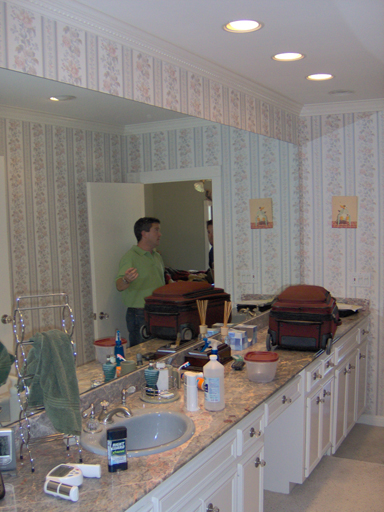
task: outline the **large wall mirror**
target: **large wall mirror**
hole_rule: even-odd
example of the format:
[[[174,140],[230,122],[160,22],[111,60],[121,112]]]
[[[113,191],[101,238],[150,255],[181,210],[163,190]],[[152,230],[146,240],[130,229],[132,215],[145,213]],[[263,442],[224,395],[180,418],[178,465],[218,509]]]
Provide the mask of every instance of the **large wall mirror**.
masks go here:
[[[6,226],[10,232],[10,290],[0,290],[10,306],[0,314],[12,314],[14,295],[21,292],[34,293],[44,281],[48,289],[52,282],[56,291],[62,287],[66,274],[75,300],[76,332],[80,364],[90,361],[94,354],[93,340],[98,337],[92,316],[99,312],[93,296],[94,288],[90,285],[92,269],[87,208],[86,182],[97,184],[124,182],[140,183],[147,188],[147,197],[165,193],[166,186],[181,203],[190,203],[193,181],[204,179],[209,180],[212,190],[215,249],[216,285],[224,287],[235,299],[246,293],[274,293],[281,285],[296,282],[299,277],[298,177],[297,146],[233,128],[222,126],[175,112],[70,85],[0,68],[0,157],[4,156],[0,165],[5,182],[8,218]],[[151,144],[159,127],[169,134],[160,142],[168,159],[176,140],[171,123],[186,125],[189,140],[185,140],[186,161],[177,158],[163,169],[150,167],[158,155],[151,151]],[[273,197],[275,229],[262,232],[249,229],[249,201],[250,197]],[[177,228],[177,234],[168,219],[164,227],[164,241],[180,238],[191,256],[200,243]],[[136,165],[134,147],[131,141],[137,132],[143,147],[142,161],[132,173],[132,162]],[[204,226],[200,226],[200,240],[204,239],[203,251],[196,255],[196,263],[184,260],[187,267],[200,267],[207,249]],[[55,237],[45,236],[54,220],[66,234],[63,238],[69,247],[58,247],[59,231],[55,230]],[[1,340],[12,349],[13,337],[10,325],[0,325]],[[243,269],[256,269],[255,282],[244,282],[241,277]],[[58,171],[55,176],[37,174],[38,165],[47,170],[53,163]],[[77,98],[56,102],[48,100],[52,96]],[[17,253],[17,242],[26,244],[24,252]],[[118,260],[123,249],[113,245]],[[67,168],[75,169],[68,179]],[[147,207],[154,215],[157,206]],[[59,218],[59,207],[64,214]],[[32,330],[40,329],[37,323]]]

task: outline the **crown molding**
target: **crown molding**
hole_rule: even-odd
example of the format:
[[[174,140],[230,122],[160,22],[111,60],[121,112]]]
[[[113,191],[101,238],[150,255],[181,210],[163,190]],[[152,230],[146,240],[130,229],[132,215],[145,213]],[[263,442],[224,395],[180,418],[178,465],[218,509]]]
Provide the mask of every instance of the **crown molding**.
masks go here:
[[[135,135],[160,131],[166,131],[196,128],[200,128],[206,126],[213,126],[211,125],[222,126],[218,123],[212,122],[204,119],[196,118],[183,118],[173,120],[161,121],[144,123],[127,125],[125,127],[124,134],[129,136],[130,135]]]
[[[308,104],[303,106],[299,117],[303,117],[319,115],[352,113],[378,111],[384,110],[384,99],[378,99],[374,100],[365,100],[341,102],[337,102],[322,104]]]
[[[142,51],[154,57],[167,61],[183,68],[188,71],[195,72],[207,78],[218,82],[226,87],[233,88],[295,115],[299,116],[302,105],[253,81],[247,79],[178,47],[98,11],[80,4],[74,0],[67,0],[64,8],[61,0],[19,0],[15,2],[10,2],[56,20],[81,26],[86,30],[91,31],[104,37],[111,38],[138,51]]]
[[[12,107],[8,107],[0,105],[0,117],[8,119],[12,119],[22,121],[33,122],[52,125],[59,125],[68,128],[88,130],[90,131],[107,133],[119,135],[125,135],[125,127],[118,125],[114,126],[107,124],[99,123],[77,119],[73,119],[27,109]]]

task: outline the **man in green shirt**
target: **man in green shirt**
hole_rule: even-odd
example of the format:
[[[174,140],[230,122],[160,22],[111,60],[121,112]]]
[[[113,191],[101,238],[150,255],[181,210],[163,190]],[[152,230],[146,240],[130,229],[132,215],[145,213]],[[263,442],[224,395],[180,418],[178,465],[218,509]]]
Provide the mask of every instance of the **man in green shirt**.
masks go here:
[[[161,236],[160,227],[160,221],[152,217],[146,217],[138,219],[134,226],[134,232],[138,242],[137,245],[132,247],[120,260],[118,274],[116,278],[116,289],[122,293],[122,299],[127,308],[126,319],[129,336],[130,346],[134,346],[144,341],[141,336],[140,331],[145,322],[144,315],[145,297],[150,296],[155,289],[165,284],[164,273],[164,264],[161,256],[157,253],[156,248],[159,245]]]

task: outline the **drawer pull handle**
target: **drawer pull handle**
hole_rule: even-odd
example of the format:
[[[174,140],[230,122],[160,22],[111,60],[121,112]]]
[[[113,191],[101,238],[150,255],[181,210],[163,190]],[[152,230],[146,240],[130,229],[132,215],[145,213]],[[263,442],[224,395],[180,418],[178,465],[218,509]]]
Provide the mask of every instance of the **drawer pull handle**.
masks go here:
[[[366,357],[366,355],[360,353],[359,358],[360,359],[365,359]]]
[[[325,401],[325,399],[323,399],[318,396],[316,400],[316,404],[319,405],[320,403],[324,403]]]
[[[313,375],[313,380],[322,379],[322,375],[317,373],[316,371]]]
[[[326,391],[324,388],[323,393],[323,397],[330,396],[331,396],[331,392],[330,391]]]
[[[217,507],[212,505],[214,504],[210,503],[209,503],[207,508],[206,511],[207,512],[220,512],[220,509]]]
[[[369,334],[370,331],[368,330],[362,329],[362,333],[363,337],[365,334]]]
[[[349,363],[349,368],[350,370],[355,369],[355,366],[350,364]]]
[[[263,467],[267,464],[266,463],[264,460],[260,460],[260,459],[258,456],[255,461],[255,467],[258,468],[259,466]]]
[[[255,436],[258,437],[260,437],[262,433],[261,433],[260,429],[259,431],[256,431],[254,427],[251,427],[249,434],[251,438]]]
[[[348,374],[346,373],[350,374],[351,373],[351,369],[349,369],[345,368],[344,371],[344,375]]]
[[[290,398],[288,398],[284,395],[283,394],[282,401],[283,404],[288,403],[292,403],[292,399]]]
[[[330,361],[327,361],[326,368],[334,367],[334,363]]]

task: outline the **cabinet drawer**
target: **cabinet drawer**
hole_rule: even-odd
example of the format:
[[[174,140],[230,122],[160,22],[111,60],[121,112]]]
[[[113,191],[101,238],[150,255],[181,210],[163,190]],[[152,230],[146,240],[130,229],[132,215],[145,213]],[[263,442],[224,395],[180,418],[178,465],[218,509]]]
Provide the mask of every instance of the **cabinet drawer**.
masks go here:
[[[285,386],[277,393],[267,400],[265,404],[265,427],[269,424],[283,412],[292,403],[300,397],[301,393],[301,377],[299,376]]]
[[[356,330],[354,329],[351,333],[346,336],[345,339],[343,338],[338,342],[336,343],[335,348],[335,365],[337,365],[350,353],[352,349],[356,347],[357,341]]]
[[[309,368],[305,371],[306,391],[309,392],[315,387],[316,387],[318,383],[323,377],[323,363],[320,359],[316,363],[312,363]]]
[[[332,371],[335,366],[335,354],[333,353],[323,358],[322,363],[322,369],[323,377],[325,377],[329,375]]]
[[[369,336],[370,330],[370,319],[368,318],[359,326],[358,331],[358,336],[357,334],[358,343],[360,344],[367,340]]]
[[[254,446],[257,442],[261,440],[264,433],[264,408],[261,408],[251,413],[238,425],[237,432],[237,455],[240,456],[247,452],[250,447]]]

